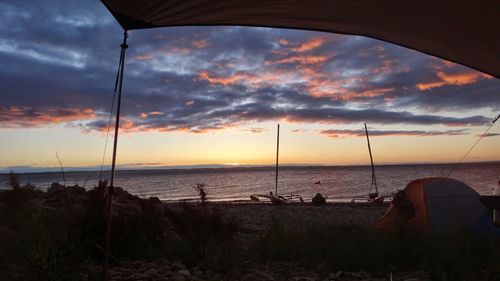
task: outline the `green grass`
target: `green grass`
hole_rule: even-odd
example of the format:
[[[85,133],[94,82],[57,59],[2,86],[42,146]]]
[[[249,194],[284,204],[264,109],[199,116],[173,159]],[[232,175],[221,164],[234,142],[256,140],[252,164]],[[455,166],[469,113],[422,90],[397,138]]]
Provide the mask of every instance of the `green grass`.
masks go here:
[[[0,191],[0,273],[0,280],[71,280],[77,280],[79,272],[83,272],[88,264],[101,265],[104,257],[105,211],[104,187],[96,187],[85,194],[88,199],[83,206],[70,205],[62,208],[47,207],[40,203],[47,194],[38,190],[31,184],[21,185],[15,175],[11,174],[10,182],[11,190]],[[111,249],[111,262],[115,263],[125,260],[143,260],[148,261],[161,258],[180,259],[193,264],[204,260],[214,264],[226,264],[230,259],[226,252],[238,227],[234,222],[225,219],[219,209],[206,203],[198,205],[182,205],[180,209],[175,211],[169,210],[158,200],[133,198],[132,210],[115,206],[116,213],[113,217]],[[115,193],[121,193],[122,198],[131,197],[118,188]]]
[[[302,230],[286,230],[281,222],[274,221],[267,233],[260,237],[253,247],[251,255],[258,261],[285,261],[297,263],[311,267],[323,264],[332,270],[340,270],[378,272],[423,270],[435,278],[445,277],[460,280],[469,273],[479,270],[491,270],[500,267],[500,239],[496,237],[479,236],[474,234],[464,232],[438,236],[425,236],[389,234],[372,230],[352,227],[340,227],[324,226],[312,227]]]
[[[321,265],[324,270],[366,271],[387,276],[388,272],[423,270],[435,280],[466,280],[469,273],[480,270],[491,271],[500,268],[500,237],[480,236],[465,232],[438,236],[421,236],[390,234],[363,228],[310,224],[299,229],[287,227],[279,220],[273,220],[267,231],[256,237],[244,248],[233,239],[241,227],[233,221],[227,218],[219,206],[205,202],[201,204],[181,204],[175,208],[167,207],[157,200],[135,199],[139,207],[138,211],[121,211],[113,218],[112,263],[128,260],[153,260],[161,258],[172,260],[181,260],[188,265],[202,264],[215,271],[225,271],[240,267],[246,262],[265,264],[276,262],[287,262],[314,269]],[[81,207],[49,208],[38,203],[45,194],[29,184],[23,185],[12,175],[11,190],[0,192],[0,266],[0,280],[78,280],[78,272],[85,271],[88,264],[101,265],[103,261],[105,224],[103,187],[97,187],[86,193],[89,201]]]

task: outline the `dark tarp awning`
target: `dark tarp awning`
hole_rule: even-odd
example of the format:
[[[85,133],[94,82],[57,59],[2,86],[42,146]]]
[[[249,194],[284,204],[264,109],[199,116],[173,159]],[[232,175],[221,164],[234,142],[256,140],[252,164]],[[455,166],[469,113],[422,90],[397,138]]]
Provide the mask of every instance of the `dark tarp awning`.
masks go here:
[[[101,0],[111,12],[125,30],[172,26],[219,25],[259,26],[313,30],[366,36],[397,44],[467,66],[500,78],[500,1],[490,0],[459,1],[447,0],[429,0],[413,1],[389,0],[215,0]]]

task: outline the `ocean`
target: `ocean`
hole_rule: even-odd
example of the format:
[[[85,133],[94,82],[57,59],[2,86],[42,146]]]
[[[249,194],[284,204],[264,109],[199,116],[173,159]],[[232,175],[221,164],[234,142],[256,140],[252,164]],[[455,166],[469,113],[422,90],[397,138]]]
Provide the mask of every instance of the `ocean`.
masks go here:
[[[266,167],[243,167],[208,169],[146,170],[117,170],[115,186],[119,186],[131,193],[140,197],[146,198],[154,196],[166,201],[191,200],[199,198],[194,186],[203,182],[210,201],[248,200],[251,194],[268,194],[275,189],[275,174],[274,167]],[[371,180],[371,166],[284,166],[279,169],[278,194],[299,194],[307,201],[318,192],[328,196],[330,200],[345,200],[358,196],[365,196],[370,192]],[[451,164],[427,164],[423,165],[380,165],[375,167],[379,191],[383,195],[388,195],[404,188],[411,180],[428,177],[446,177],[452,168]],[[450,177],[464,182],[483,195],[492,194],[500,179],[500,163],[467,163],[459,166]],[[45,190],[54,182],[64,183],[62,173],[52,172],[50,173],[26,173],[18,174],[21,183],[32,183],[38,188]],[[78,184],[88,189],[96,186],[99,176],[99,172],[65,172],[66,185]],[[3,173],[0,177],[0,188],[7,188],[8,175]],[[109,178],[109,172],[102,177]],[[320,180],[320,184],[314,183]]]

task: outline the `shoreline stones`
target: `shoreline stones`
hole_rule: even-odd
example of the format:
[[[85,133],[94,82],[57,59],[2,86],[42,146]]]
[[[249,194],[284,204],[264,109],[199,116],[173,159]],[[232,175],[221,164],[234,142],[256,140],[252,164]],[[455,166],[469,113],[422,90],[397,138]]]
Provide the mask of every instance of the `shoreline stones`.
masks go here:
[[[109,280],[114,281],[165,281],[169,280],[184,281],[222,280],[233,281],[343,281],[391,281],[389,276],[372,275],[364,271],[357,272],[343,271],[324,273],[314,270],[307,270],[288,263],[282,262],[278,263],[274,266],[271,265],[245,264],[244,269],[223,273],[218,273],[208,269],[203,271],[196,266],[188,267],[179,261],[171,262],[163,260],[155,262],[151,262],[131,261],[120,264],[110,269],[108,273]],[[393,274],[393,281],[429,281],[430,279],[421,271]],[[98,272],[102,269],[98,266],[89,271]],[[80,280],[91,281],[87,277]],[[86,275],[82,272],[82,276]]]

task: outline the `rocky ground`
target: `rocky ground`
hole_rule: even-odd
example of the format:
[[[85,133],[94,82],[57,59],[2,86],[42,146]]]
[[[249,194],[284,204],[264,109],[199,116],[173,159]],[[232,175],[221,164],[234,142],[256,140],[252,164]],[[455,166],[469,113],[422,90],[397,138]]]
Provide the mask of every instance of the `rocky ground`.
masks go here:
[[[307,203],[299,203],[291,205],[254,204],[225,204],[216,204],[223,209],[225,215],[236,220],[243,225],[251,228],[262,229],[271,224],[273,220],[279,220],[283,222],[288,226],[292,228],[301,228],[316,225],[371,227],[374,222],[384,214],[389,205],[382,205],[363,203],[332,203],[322,206],[317,206]]]
[[[283,223],[286,228],[293,229],[309,227],[314,225],[331,226],[353,226],[369,228],[387,210],[387,205],[373,205],[362,203],[342,203],[328,204],[324,206],[314,206],[310,204],[296,204],[279,206],[262,203],[209,203],[211,207],[219,209],[225,217],[238,223],[240,230],[234,239],[243,245],[266,232],[273,221],[278,220]],[[181,261],[171,262],[165,260],[154,262],[131,261],[121,263],[109,269],[108,274],[109,280],[124,281],[154,280],[158,281],[167,280],[234,280],[257,281],[292,280],[296,281],[333,280],[339,281],[344,280],[390,280],[389,272],[387,276],[373,275],[366,272],[349,272],[345,271],[329,272],[322,269],[305,269],[296,264],[283,262],[262,265],[248,262],[240,267],[227,270],[222,273],[215,272],[201,264],[188,268]],[[54,185],[42,199],[44,205],[54,208],[80,208],[86,205],[87,195],[83,189],[78,187],[65,187],[58,185]],[[139,199],[118,188],[115,194],[114,201],[114,212],[119,213],[140,211],[142,201],[147,201],[151,204],[158,205],[159,201],[155,198],[144,200]],[[427,280],[425,275],[421,272],[402,274],[398,278],[395,274],[392,279],[410,281]],[[101,275],[102,267],[93,267],[86,273],[81,274],[82,280],[89,280],[94,276]],[[172,210],[180,208],[177,203],[163,203],[165,207]]]
[[[422,271],[389,271],[391,267],[381,268],[379,272],[366,272],[332,271],[330,267],[320,262],[306,265],[302,263],[282,261],[269,262],[267,258],[251,258],[236,264],[233,262],[231,268],[215,268],[203,261],[187,264],[177,261],[166,260],[173,257],[162,255],[165,259],[150,258],[146,261],[140,260],[116,259],[108,271],[108,280],[122,281],[131,280],[153,281],[172,280],[184,281],[209,280],[279,281],[284,280],[309,281],[388,280],[408,281],[443,280],[449,279],[432,279]],[[227,251],[244,251],[264,235],[268,234],[277,220],[285,230],[298,231],[319,226],[323,229],[335,229],[346,227],[370,229],[375,221],[383,215],[387,209],[388,205],[374,205],[363,203],[336,203],[323,206],[315,206],[308,204],[275,205],[259,203],[209,203],[204,206],[198,203],[189,203],[199,210],[217,210],[222,220],[234,221],[239,229],[231,241],[236,247],[223,248]],[[71,220],[91,215],[91,220],[102,217],[105,188],[96,188],[89,191],[77,186],[70,187],[54,184],[47,192],[29,191],[30,188],[19,189],[15,192],[0,194],[0,206],[4,214],[19,208],[21,203],[31,202],[26,209],[33,214],[19,214],[19,216],[33,219],[33,215],[43,213],[47,210],[62,217],[71,226]],[[127,241],[135,241],[134,237],[143,236],[145,232],[143,227],[147,227],[152,239],[162,239],[164,231],[175,233],[175,227],[172,223],[170,215],[175,212],[182,213],[183,209],[182,205],[174,203],[163,203],[157,198],[141,199],[117,187],[114,197],[113,211],[115,224],[121,225],[121,231],[115,231],[117,237],[124,237],[124,231],[129,236]],[[102,267],[94,261],[80,271],[79,278],[71,280],[102,280]],[[5,241],[24,242],[18,239],[15,229],[18,222],[13,221],[10,227],[6,225],[0,227],[0,236]],[[479,271],[463,280],[493,281],[490,273]],[[139,248],[151,244],[148,237]],[[101,237],[101,228],[97,228],[96,237]],[[22,276],[23,267],[15,266],[21,270],[15,274]],[[35,267],[36,270],[45,270],[44,265]],[[75,245],[69,239],[65,247]],[[10,257],[2,255],[5,261],[11,261]],[[84,221],[79,225],[87,227],[88,223]],[[2,219],[7,223],[10,216],[6,216]],[[156,229],[155,225],[161,225],[165,228]],[[39,255],[34,255],[34,262],[39,259]],[[167,239],[178,239],[167,235]],[[51,249],[57,253],[62,249]],[[138,223],[142,223],[140,227],[134,227]],[[233,253],[229,252],[227,256],[232,257]],[[52,243],[49,234],[48,242]],[[21,277],[14,280],[25,280]],[[144,224],[144,220],[148,220],[148,224]],[[44,229],[50,233],[51,229]]]
[[[301,203],[286,205],[276,205],[265,203],[210,203],[213,207],[217,208],[223,213],[225,217],[236,222],[240,227],[240,232],[236,235],[235,239],[242,243],[249,242],[254,238],[266,232],[273,223],[279,221],[286,229],[293,230],[303,229],[315,226],[328,227],[347,227],[352,226],[356,227],[369,228],[386,212],[388,205],[375,205],[364,203],[332,203],[322,206],[316,206],[307,203],[299,204]],[[172,203],[164,203],[167,207],[174,210],[178,208],[178,204]]]
[[[372,274],[365,272],[354,272],[344,271],[330,272],[320,268],[314,270],[301,268],[300,266],[294,264],[281,262],[275,264],[259,265],[251,263],[245,264],[240,268],[236,268],[224,274],[214,272],[205,268],[201,265],[189,268],[180,262],[171,262],[163,260],[149,263],[136,261],[123,263],[119,266],[109,269],[108,274],[109,280],[120,281],[165,281],[169,280],[184,281],[219,280],[238,281],[310,281],[388,281],[392,280],[405,281],[421,281],[430,280],[426,274],[420,271],[413,272],[380,274]],[[96,267],[92,269],[95,276],[102,272],[102,268]],[[81,274],[82,280],[89,280],[88,274]]]

